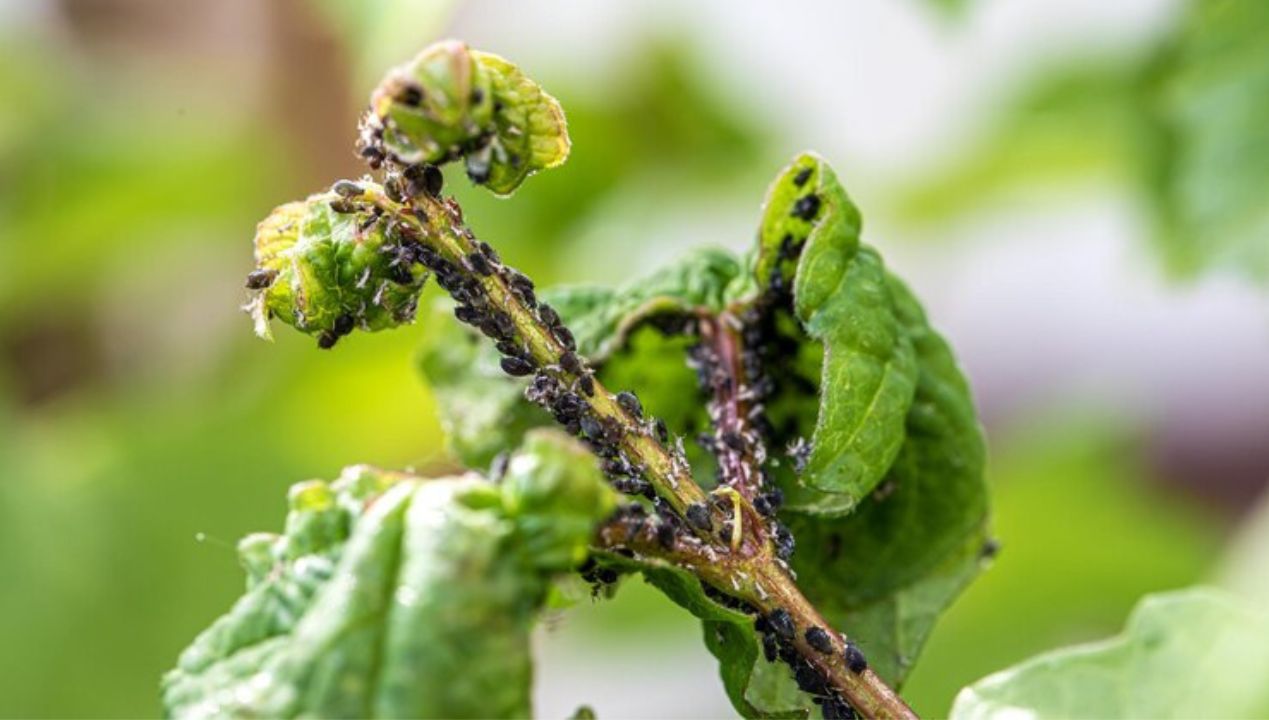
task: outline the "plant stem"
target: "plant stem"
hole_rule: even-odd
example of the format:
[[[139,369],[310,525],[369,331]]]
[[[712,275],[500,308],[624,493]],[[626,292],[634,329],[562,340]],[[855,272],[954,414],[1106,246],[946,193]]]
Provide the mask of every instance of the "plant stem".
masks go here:
[[[470,230],[464,226],[460,207],[453,200],[422,195],[400,203],[369,186],[356,200],[376,206],[406,237],[412,237],[433,250],[445,263],[431,269],[438,274],[457,274],[445,281],[466,289],[452,293],[474,304],[508,315],[513,328],[501,341],[518,344],[541,376],[579,397],[602,430],[603,439],[591,438],[593,446],[630,461],[679,518],[688,517],[687,508],[704,504],[713,519],[707,526],[689,524],[696,537],[677,537],[668,549],[647,524],[633,533],[628,523],[610,523],[599,530],[598,541],[609,547],[622,547],[677,563],[717,590],[747,602],[764,615],[783,608],[792,617],[797,635],[790,643],[823,677],[827,684],[867,718],[915,718],[913,711],[870,670],[852,673],[844,661],[845,640],[833,632],[833,653],[822,654],[806,643],[805,629],[829,626],[798,589],[783,562],[775,554],[762,518],[751,504],[761,476],[760,459],[742,447],[727,455],[724,473],[739,480],[730,485],[732,501],[715,503],[694,481],[681,446],[670,448],[657,437],[652,423],[622,406],[592,375],[583,358],[565,362],[570,350],[543,316],[541,307],[513,287],[513,272],[500,265],[487,273],[475,271],[469,257],[482,251]],[[749,407],[742,397],[740,345],[730,316],[706,318],[701,330],[719,358],[729,389],[720,384],[714,398],[723,417],[719,431],[749,434],[744,422]],[[583,389],[593,383],[592,393]]]

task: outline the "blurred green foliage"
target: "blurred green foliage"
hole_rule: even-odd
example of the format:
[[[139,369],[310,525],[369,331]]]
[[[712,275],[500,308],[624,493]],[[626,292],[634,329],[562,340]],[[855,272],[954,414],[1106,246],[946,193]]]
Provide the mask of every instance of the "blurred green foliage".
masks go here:
[[[1154,246],[1169,271],[1188,276],[1207,268],[1223,268],[1262,282],[1269,281],[1269,203],[1264,198],[1269,182],[1269,43],[1269,3],[1234,0],[1199,0],[1186,9],[1177,29],[1145,53],[1071,58],[1033,77],[1018,89],[978,146],[908,190],[902,205],[909,218],[932,222],[997,200],[1023,185],[1102,181],[1124,185],[1142,204],[1152,222]]]

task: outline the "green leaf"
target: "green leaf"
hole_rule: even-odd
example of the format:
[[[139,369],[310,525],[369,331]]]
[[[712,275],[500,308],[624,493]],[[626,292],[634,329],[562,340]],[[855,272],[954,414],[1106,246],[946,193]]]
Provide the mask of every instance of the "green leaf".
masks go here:
[[[938,616],[980,569],[986,538],[987,490],[984,478],[985,445],[968,387],[947,344],[929,325],[917,301],[899,279],[891,276],[888,283],[906,334],[916,349],[920,369],[915,398],[906,415],[904,445],[878,488],[847,517],[833,518],[797,513],[785,514],[800,548],[792,560],[802,590],[832,622],[849,631],[880,675],[896,685],[905,677]]]
[[[332,484],[312,480],[294,487],[284,536],[251,535],[239,547],[249,579],[247,591],[231,610],[195,639],[163,681],[163,703],[168,714],[183,717],[238,716],[331,716],[506,717],[528,715],[531,678],[529,632],[554,574],[572,568],[584,555],[595,524],[613,511],[615,500],[586,449],[555,433],[532,433],[510,462],[503,482],[496,486],[474,475],[429,480],[356,466]]]
[[[777,178],[768,193],[760,231],[760,245],[755,265],[756,282],[766,286],[793,270],[793,311],[805,335],[823,345],[818,387],[833,390],[819,393],[810,455],[801,477],[783,476],[789,507],[810,512],[841,514],[849,511],[878,484],[896,457],[904,440],[904,422],[917,382],[916,352],[898,317],[879,254],[859,244],[861,218],[830,167],[818,156],[805,154],[795,159]],[[805,417],[811,413],[800,404],[793,413]]]
[[[955,720],[1009,716],[1036,718],[1186,718],[1195,717],[1254,718],[1269,715],[1269,686],[1263,681],[1269,674],[1269,618],[1229,595],[1211,589],[1199,588],[1145,597],[1134,611],[1123,634],[1109,640],[1050,652],[988,677],[961,691],[950,713]]]
[[[257,335],[270,340],[269,320],[275,317],[307,334],[318,335],[325,348],[356,327],[371,332],[413,321],[418,298],[428,273],[412,256],[398,251],[409,243],[390,222],[380,221],[365,208],[347,206],[344,213],[331,206],[345,201],[332,191],[277,207],[258,225],[254,243],[257,268],[247,280],[254,293],[246,308],[254,319]],[[379,189],[365,180],[360,184]]]
[[[499,195],[511,194],[530,173],[562,164],[568,156],[570,144],[564,113],[558,102],[511,63],[498,56],[469,49],[464,43],[450,40],[429,45],[412,60],[391,70],[371,95],[371,110],[374,120],[371,132],[381,132],[382,148],[401,163],[439,163],[465,156],[468,177]]]

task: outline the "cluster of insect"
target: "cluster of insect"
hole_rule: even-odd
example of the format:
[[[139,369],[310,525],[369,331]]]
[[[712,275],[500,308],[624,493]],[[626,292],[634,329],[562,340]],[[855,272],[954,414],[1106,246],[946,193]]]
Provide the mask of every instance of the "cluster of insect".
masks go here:
[[[441,196],[445,181],[437,164],[410,161],[383,140],[393,132],[391,116],[372,108],[363,118],[357,151],[372,169],[384,172],[381,194],[391,203],[377,202],[366,182],[340,181],[333,186],[329,207],[338,214],[360,214],[368,226],[382,224],[393,238],[379,249],[388,256],[389,278],[403,284],[419,282],[430,273],[455,302],[454,317],[490,339],[500,354],[500,368],[510,376],[527,379],[525,397],[545,410],[571,434],[582,439],[598,457],[614,488],[630,497],[607,525],[623,529],[614,551],[631,557],[641,548],[658,548],[667,556],[735,551],[745,541],[785,566],[794,551],[794,535],[776,518],[784,497],[769,473],[768,442],[788,429],[772,428],[763,403],[795,374],[773,370],[797,345],[777,329],[777,316],[791,311],[792,295],[785,261],[796,261],[805,242],[786,235],[763,292],[735,312],[686,314],[648,319],[662,333],[695,337],[688,359],[706,396],[712,430],[696,439],[718,461],[717,487],[703,499],[677,509],[670,503],[681,482],[692,482],[682,436],[672,436],[664,421],[647,415],[638,397],[630,391],[611,393],[596,380],[594,367],[578,351],[577,342],[555,309],[538,298],[532,280],[503,262],[496,250],[465,226],[457,202]],[[753,615],[767,661],[784,660],[799,686],[820,705],[825,718],[854,718],[854,711],[821,671],[825,661],[807,659],[813,653],[828,656],[853,672],[862,673],[868,665],[859,649],[831,631],[815,626],[800,628],[788,610],[770,605],[764,610],[706,585],[706,591],[715,601]],[[440,162],[465,157],[468,176],[477,184],[487,180],[488,134],[466,127],[456,143],[440,152]],[[426,100],[422,86],[398,78],[387,85],[391,103],[415,108]],[[619,572],[591,558],[578,570],[599,589],[618,581]],[[329,347],[358,324],[355,316],[341,316],[318,337],[320,347]],[[821,211],[821,199],[808,191],[793,204],[790,214],[810,223]],[[247,277],[248,288],[267,288],[277,277],[273,270],[258,270]],[[789,447],[795,469],[801,472],[811,447],[800,440]],[[473,107],[491,102],[477,87],[466,101]],[[812,173],[806,168],[792,179],[798,188],[805,186]],[[496,480],[503,457],[489,472]]]

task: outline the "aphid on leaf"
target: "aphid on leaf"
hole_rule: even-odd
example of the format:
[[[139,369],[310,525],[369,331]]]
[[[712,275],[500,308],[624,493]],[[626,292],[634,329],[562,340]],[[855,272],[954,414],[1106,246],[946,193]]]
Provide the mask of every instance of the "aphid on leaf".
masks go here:
[[[579,374],[582,369],[582,362],[579,356],[574,351],[565,351],[560,357],[559,364],[565,371],[574,374]]]
[[[857,716],[853,708],[846,702],[840,698],[834,696],[826,700],[822,705],[822,713],[824,720],[856,720]]]
[[[493,272],[493,268],[483,254],[476,252],[464,256],[463,263],[466,268],[475,273],[482,276],[490,276]]]
[[[566,327],[562,325],[557,325],[551,328],[552,334],[557,341],[567,350],[572,351],[576,351],[576,344],[572,332]]]
[[[577,382],[577,385],[587,397],[593,397],[595,392],[594,380],[589,374],[580,376]]]
[[[355,327],[356,320],[352,314],[346,313],[337,317],[334,322],[332,328],[334,333],[338,336],[342,336],[347,335],[352,332]]]
[[[329,207],[336,212],[342,214],[350,214],[355,212],[359,209],[356,204],[346,199],[341,198],[329,201]]]
[[[318,336],[318,347],[321,349],[331,349],[336,343],[339,337],[333,332],[328,330],[321,332]]]
[[[253,290],[266,288],[272,283],[279,273],[275,270],[271,269],[259,269],[251,272],[247,275],[246,282],[246,287]]]
[[[793,179],[794,184],[799,187],[803,186],[809,179],[812,173],[812,168],[807,167],[802,169],[801,169]]]
[[[543,324],[550,328],[554,328],[561,325],[561,319],[557,312],[550,306],[542,302],[537,308],[538,316]]]
[[[439,197],[443,188],[443,175],[437,166],[425,164],[417,164],[406,167],[402,174],[405,181],[405,193],[412,197],[417,197],[423,194],[433,197]]]
[[[502,263],[499,255],[493,247],[486,242],[482,241],[477,241],[475,245],[478,252],[484,255],[489,262],[496,265]]]
[[[818,213],[821,205],[820,198],[814,194],[809,194],[797,200],[794,204],[791,213],[794,216],[807,221],[813,220]]]
[[[764,656],[767,662],[776,662],[778,655],[778,644],[775,636],[765,632],[762,636],[762,641]]]

